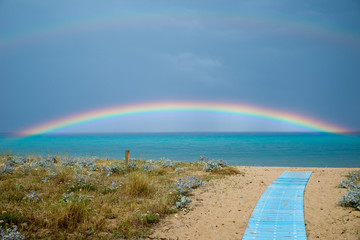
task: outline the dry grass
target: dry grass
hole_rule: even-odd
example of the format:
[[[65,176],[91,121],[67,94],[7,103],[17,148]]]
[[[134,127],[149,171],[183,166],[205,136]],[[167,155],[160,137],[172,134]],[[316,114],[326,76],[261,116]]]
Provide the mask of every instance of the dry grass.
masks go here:
[[[217,168],[210,172],[213,174],[222,175],[233,175],[244,174],[237,169],[233,167],[223,167],[221,168]]]
[[[58,157],[53,163],[40,158],[28,158],[26,163],[15,165],[12,173],[0,174],[0,226],[5,227],[17,225],[20,232],[24,234],[27,239],[93,239],[134,238],[148,236],[151,232],[151,226],[161,220],[164,216],[179,211],[174,206],[179,197],[174,185],[177,178],[192,175],[200,176],[207,180],[211,179],[215,174],[202,171],[203,166],[198,163],[174,163],[170,166],[165,166],[158,162],[133,161],[134,167],[128,170],[123,161],[112,161],[98,160],[92,165],[70,164]],[[239,174],[237,170],[230,167],[221,169],[216,175]],[[0,169],[13,160],[16,157],[4,156],[0,159]],[[143,168],[147,164],[151,164],[150,168]]]
[[[145,173],[141,172],[131,172],[126,179],[123,190],[125,194],[131,197],[136,197],[140,198],[141,197],[145,197],[147,198],[152,196],[155,191],[155,187],[153,185],[153,181],[151,177]]]

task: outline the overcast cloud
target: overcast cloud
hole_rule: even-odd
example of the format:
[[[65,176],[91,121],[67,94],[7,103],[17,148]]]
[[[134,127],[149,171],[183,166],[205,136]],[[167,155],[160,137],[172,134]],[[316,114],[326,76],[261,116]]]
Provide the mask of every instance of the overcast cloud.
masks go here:
[[[355,130],[360,130],[360,80],[360,6],[358,1],[285,1],[281,0],[247,1],[91,1],[2,0],[0,4],[0,132],[11,132],[77,113],[104,107],[137,103],[177,100],[182,101],[215,101],[248,104],[291,112],[321,120]],[[127,131],[297,131],[294,127],[259,120],[200,114],[168,114],[120,119],[81,126],[66,131],[96,132]]]

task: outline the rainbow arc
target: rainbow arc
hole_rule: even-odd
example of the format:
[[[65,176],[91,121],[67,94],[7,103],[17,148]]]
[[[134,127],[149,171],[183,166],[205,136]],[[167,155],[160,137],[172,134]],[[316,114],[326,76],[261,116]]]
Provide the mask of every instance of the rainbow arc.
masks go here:
[[[161,113],[193,112],[200,113],[210,113],[227,115],[244,116],[263,119],[282,123],[299,127],[309,131],[332,133],[340,133],[338,134],[349,132],[349,130],[326,122],[299,115],[293,113],[280,111],[272,109],[267,109],[255,106],[229,103],[199,102],[159,102],[157,103],[148,103],[128,105],[123,105],[112,107],[99,109],[92,111],[77,114],[62,118],[20,131],[16,134],[24,136],[40,135],[54,132],[69,128],[77,125],[109,119],[134,115],[141,115]]]

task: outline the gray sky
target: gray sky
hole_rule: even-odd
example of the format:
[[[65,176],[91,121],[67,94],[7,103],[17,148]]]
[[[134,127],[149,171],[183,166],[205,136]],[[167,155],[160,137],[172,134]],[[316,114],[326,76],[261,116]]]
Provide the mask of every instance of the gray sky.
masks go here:
[[[81,112],[112,106],[146,102],[187,101],[213,101],[247,104],[299,114],[355,130],[360,130],[360,5],[358,0],[338,1],[333,0],[289,1],[282,0],[186,1],[104,1],[82,0],[75,1],[21,0],[0,0],[0,132],[13,132],[49,121]],[[290,131],[301,130],[294,127],[257,119],[223,116],[212,114],[170,114],[165,114],[130,117],[87,124],[66,130],[75,132],[170,131]]]

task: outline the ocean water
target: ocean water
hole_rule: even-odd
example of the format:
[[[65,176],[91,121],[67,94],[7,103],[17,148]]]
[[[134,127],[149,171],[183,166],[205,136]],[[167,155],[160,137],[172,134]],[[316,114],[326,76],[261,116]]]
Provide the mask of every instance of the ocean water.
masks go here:
[[[0,135],[0,154],[10,153],[16,155],[37,155],[46,157],[50,155],[70,156],[95,156],[107,159],[123,159],[125,150],[130,150],[131,158],[150,160],[151,159],[157,160],[164,157],[177,161],[196,161],[201,154],[212,159],[223,159],[231,165],[256,166],[323,167],[360,167],[360,134],[354,134],[347,136],[328,134],[288,133],[142,133],[132,134],[92,134],[70,135],[49,135],[21,138],[16,138],[5,135]]]

